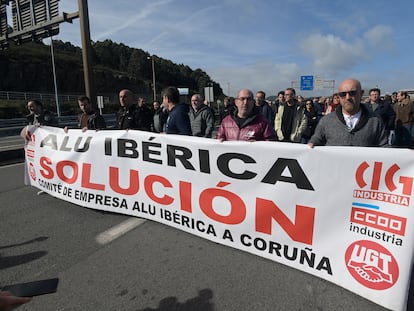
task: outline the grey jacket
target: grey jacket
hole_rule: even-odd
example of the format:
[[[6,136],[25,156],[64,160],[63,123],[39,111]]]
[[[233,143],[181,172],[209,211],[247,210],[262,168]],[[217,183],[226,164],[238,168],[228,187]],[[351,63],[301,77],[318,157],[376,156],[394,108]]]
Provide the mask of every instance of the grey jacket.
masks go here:
[[[358,122],[352,130],[349,129],[346,124],[342,112],[342,107],[338,106],[335,112],[329,114],[322,117],[317,126],[314,134],[310,139],[308,143],[312,143],[316,146],[320,145],[335,146],[354,146],[377,147],[387,146],[387,138],[383,122],[380,116],[371,112],[361,103],[361,116]]]
[[[190,106],[189,116],[192,130],[192,135],[194,136],[211,138],[214,127],[214,116],[211,109],[207,105],[202,105],[197,112]]]

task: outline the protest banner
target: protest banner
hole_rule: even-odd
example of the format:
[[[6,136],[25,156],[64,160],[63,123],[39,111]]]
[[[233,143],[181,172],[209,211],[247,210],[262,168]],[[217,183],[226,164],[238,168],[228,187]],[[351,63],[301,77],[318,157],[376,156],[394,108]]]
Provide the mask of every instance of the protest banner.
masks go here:
[[[275,142],[221,142],[211,139],[135,131],[90,131],[70,130],[68,134],[59,128],[41,127],[33,130],[32,140],[26,145],[26,179],[28,183],[56,197],[85,207],[141,217],[174,227],[183,231],[281,263],[327,280],[392,310],[405,310],[408,293],[413,254],[414,212],[412,207],[414,166],[413,151],[387,148],[323,147],[310,148],[306,145]]]

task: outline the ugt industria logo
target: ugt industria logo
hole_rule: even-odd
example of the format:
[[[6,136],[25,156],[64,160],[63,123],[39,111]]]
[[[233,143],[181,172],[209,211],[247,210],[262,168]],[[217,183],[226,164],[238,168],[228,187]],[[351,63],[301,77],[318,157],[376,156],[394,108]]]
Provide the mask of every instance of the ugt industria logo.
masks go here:
[[[355,189],[353,194],[354,198],[363,199],[374,200],[408,207],[410,204],[410,198],[412,193],[413,183],[413,177],[403,176],[401,173],[401,168],[396,164],[394,164],[389,167],[384,167],[383,162],[376,162],[370,165],[365,161],[357,167],[355,178],[359,189]]]

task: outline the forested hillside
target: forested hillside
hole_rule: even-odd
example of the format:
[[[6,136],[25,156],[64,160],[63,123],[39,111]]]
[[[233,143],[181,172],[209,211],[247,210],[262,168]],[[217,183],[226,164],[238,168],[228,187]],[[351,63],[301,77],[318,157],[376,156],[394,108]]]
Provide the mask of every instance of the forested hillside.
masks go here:
[[[93,77],[96,93],[103,94],[117,93],[121,88],[128,88],[138,94],[152,94],[152,71],[150,54],[140,49],[129,47],[121,43],[115,43],[110,40],[92,43],[93,53]],[[19,46],[11,44],[9,48],[0,52],[0,70],[1,74],[0,85],[0,91],[11,91],[45,93],[53,93],[54,89],[50,46],[39,43],[30,43]],[[155,56],[156,80],[157,95],[166,86],[188,87],[191,92],[203,92],[204,87],[213,84],[215,97],[224,95],[220,85],[211,80],[207,73],[200,69],[193,70],[189,66],[182,64],[176,64],[169,60]],[[58,91],[63,94],[79,94],[84,93],[84,85],[82,55],[81,49],[68,42],[53,41]]]

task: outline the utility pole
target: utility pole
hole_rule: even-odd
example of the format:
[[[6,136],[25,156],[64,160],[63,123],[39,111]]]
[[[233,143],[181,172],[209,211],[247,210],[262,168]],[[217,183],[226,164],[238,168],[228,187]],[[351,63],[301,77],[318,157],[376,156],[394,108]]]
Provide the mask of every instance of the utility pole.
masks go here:
[[[153,97],[153,101],[156,101],[156,82],[155,69],[155,65],[154,56],[152,55],[153,56],[148,56],[147,59],[151,59],[152,65],[152,81]]]
[[[57,114],[59,118],[61,116],[59,100],[58,96],[57,81],[56,74],[55,61],[54,54],[53,41],[53,37],[50,37],[51,49],[52,66],[54,82],[55,96],[56,105],[57,109]]]
[[[88,96],[93,104],[96,100],[96,93],[93,87],[92,68],[92,59],[91,55],[92,49],[90,35],[89,19],[88,10],[88,0],[78,0],[78,4],[80,24],[80,28],[82,47],[82,55],[84,74],[85,86],[85,90],[86,96]]]

